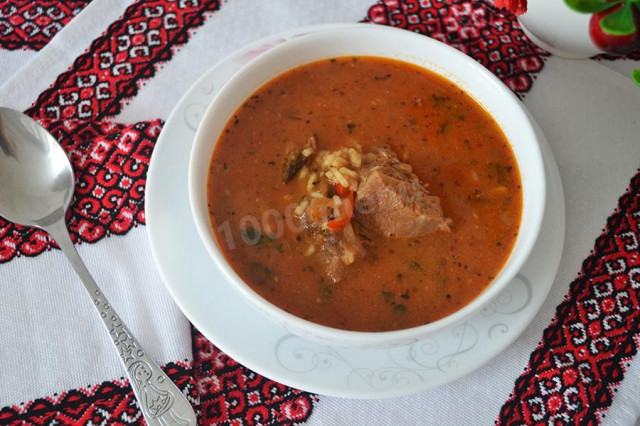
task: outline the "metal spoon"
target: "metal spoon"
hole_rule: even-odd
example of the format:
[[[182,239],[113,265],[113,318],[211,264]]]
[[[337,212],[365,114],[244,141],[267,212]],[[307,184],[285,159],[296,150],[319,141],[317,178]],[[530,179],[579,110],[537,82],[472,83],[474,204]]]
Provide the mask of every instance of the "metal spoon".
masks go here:
[[[192,407],[179,389],[146,353],[122,321],[97,285],[79,256],[69,236],[65,221],[65,214],[74,191],[74,177],[71,165],[63,150],[50,133],[29,117],[12,109],[0,107],[0,215],[13,222],[27,226],[34,226],[45,230],[55,239],[81,279],[113,342],[130,379],[131,384],[147,423],[151,425],[196,425],[196,417]]]

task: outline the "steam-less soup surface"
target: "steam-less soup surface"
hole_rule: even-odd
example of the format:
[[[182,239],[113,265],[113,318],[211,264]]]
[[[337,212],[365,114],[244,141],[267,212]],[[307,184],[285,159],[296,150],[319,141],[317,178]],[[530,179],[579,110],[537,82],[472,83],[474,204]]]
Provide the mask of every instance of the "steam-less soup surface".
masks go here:
[[[311,63],[282,74],[259,89],[236,111],[216,144],[210,167],[208,198],[212,227],[218,242],[231,266],[253,289],[275,305],[298,316],[317,323],[348,330],[375,331],[402,329],[435,321],[463,307],[487,287],[506,261],[517,237],[521,215],[522,196],[519,171],[508,141],[492,117],[460,88],[440,76],[404,62],[372,57],[345,57]]]

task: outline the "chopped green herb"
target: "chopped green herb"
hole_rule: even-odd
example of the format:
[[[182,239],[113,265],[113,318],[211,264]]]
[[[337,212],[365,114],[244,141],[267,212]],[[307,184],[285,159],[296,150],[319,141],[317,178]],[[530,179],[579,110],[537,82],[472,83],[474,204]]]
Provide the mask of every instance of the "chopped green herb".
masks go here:
[[[403,304],[398,304],[394,306],[394,311],[397,312],[402,313],[406,312],[406,306]]]
[[[273,274],[272,270],[263,264],[258,262],[253,262],[250,264],[250,268],[255,277],[258,284],[263,284],[267,281],[273,279]]]
[[[351,134],[355,128],[356,126],[356,125],[352,123],[348,123],[346,126],[348,130],[348,133]]]
[[[449,121],[447,120],[446,120],[439,126],[437,134],[441,134],[440,135],[445,133],[449,125]]]
[[[252,227],[248,227],[239,231],[241,236],[246,243],[250,245],[257,245],[260,241],[262,239],[262,235],[259,231]]]
[[[471,148],[471,144],[469,140],[468,139],[464,139],[463,141],[463,145],[464,144],[466,148],[470,150]]]
[[[322,290],[322,295],[325,297],[327,297],[331,295],[332,293],[332,289],[328,286],[324,286]]]
[[[283,253],[284,252],[283,245],[282,243],[278,243],[276,246],[276,250],[280,253]]]
[[[381,294],[383,298],[385,301],[389,301],[393,298],[394,294],[393,292],[383,291],[382,290]]]
[[[513,169],[509,167],[505,167],[501,164],[496,162],[489,162],[487,165],[488,172],[490,176],[494,178],[499,182],[504,183],[507,177],[507,173]]]
[[[378,76],[374,76],[375,80],[386,80],[390,78],[391,76],[391,74],[385,74],[387,75]]]
[[[436,106],[439,106],[443,104],[447,99],[446,97],[435,94],[433,94],[432,97]]]
[[[414,270],[419,271],[423,270],[422,269],[421,265],[418,262],[414,261],[410,261],[409,263],[409,267]]]

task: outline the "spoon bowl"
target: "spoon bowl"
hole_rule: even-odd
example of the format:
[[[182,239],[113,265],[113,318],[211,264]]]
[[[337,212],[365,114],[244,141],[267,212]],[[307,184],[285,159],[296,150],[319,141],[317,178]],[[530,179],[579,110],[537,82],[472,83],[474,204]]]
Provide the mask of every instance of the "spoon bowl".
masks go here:
[[[62,219],[73,195],[74,187],[74,177],[72,167],[64,152],[51,134],[29,117],[17,111],[8,108],[0,107],[0,189],[0,215],[11,221],[30,226],[44,227]]]
[[[183,394],[143,349],[107,300],[76,251],[66,228],[65,215],[74,191],[74,176],[72,167],[64,151],[52,135],[35,121],[22,113],[8,108],[0,107],[0,216],[18,224],[37,227],[45,230],[53,237],[78,274],[114,343],[129,377],[143,415],[148,425],[196,425],[196,417],[192,407]]]

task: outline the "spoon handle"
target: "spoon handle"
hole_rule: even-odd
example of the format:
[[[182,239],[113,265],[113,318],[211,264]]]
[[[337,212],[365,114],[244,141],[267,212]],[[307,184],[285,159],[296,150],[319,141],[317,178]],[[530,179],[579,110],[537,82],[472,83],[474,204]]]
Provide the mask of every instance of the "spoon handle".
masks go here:
[[[177,425],[184,426],[197,424],[196,417],[192,407],[183,394],[171,380],[147,354],[122,321],[101,291],[74,247],[64,221],[59,221],[47,227],[46,231],[53,237],[78,274],[101,317],[130,379],[130,383],[136,396],[145,419],[149,425]]]

